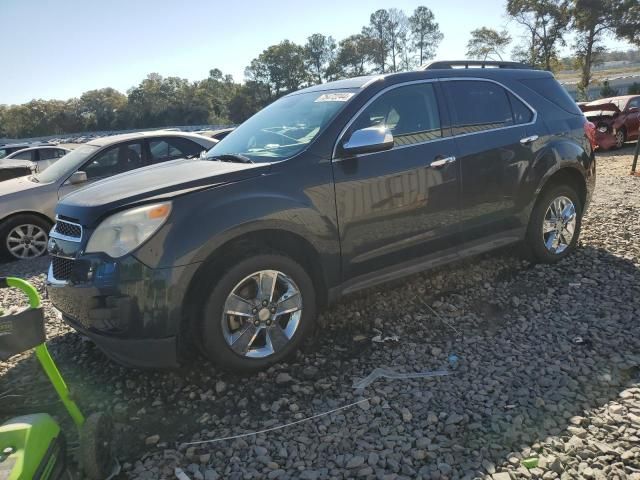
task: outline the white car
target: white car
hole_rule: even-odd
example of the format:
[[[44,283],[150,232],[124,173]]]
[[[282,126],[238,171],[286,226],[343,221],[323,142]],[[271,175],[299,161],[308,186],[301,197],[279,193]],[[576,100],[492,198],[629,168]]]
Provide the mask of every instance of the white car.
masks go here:
[[[56,146],[38,146],[36,147],[25,148],[12,153],[0,160],[0,165],[6,160],[12,160],[12,164],[24,163],[25,166],[31,167],[32,170],[36,172],[41,172],[54,163],[60,158],[71,151],[68,149]]]

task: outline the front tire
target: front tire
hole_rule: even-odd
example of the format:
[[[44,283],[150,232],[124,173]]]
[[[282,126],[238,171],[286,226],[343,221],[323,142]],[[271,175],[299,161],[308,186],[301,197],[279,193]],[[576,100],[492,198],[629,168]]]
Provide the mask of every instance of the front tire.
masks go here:
[[[260,254],[234,264],[218,279],[205,304],[202,322],[202,343],[205,354],[216,364],[227,370],[249,372],[261,370],[284,360],[296,351],[306,336],[312,331],[316,316],[316,292],[311,278],[300,265],[288,257],[278,254]]]
[[[533,260],[543,263],[555,263],[570,254],[575,248],[580,234],[582,215],[582,205],[578,196],[574,189],[567,185],[557,185],[546,189],[541,193],[531,214],[527,234],[526,242]]]
[[[30,260],[41,256],[45,254],[47,250],[48,235],[51,225],[44,219],[35,215],[29,214],[21,214],[10,218],[0,225],[0,256],[13,260]]]
[[[626,141],[626,133],[624,129],[619,129],[616,133],[615,137],[616,145],[615,144],[616,149],[620,149],[623,148]]]

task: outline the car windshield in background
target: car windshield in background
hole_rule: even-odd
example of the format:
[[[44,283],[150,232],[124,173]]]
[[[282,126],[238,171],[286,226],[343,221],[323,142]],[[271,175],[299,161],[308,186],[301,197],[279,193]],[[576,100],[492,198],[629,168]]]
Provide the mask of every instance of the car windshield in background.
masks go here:
[[[284,97],[260,111],[232,132],[206,154],[205,158],[214,160],[222,156],[237,155],[247,158],[254,162],[267,162],[289,158],[304,150],[318,135],[322,130],[351,99],[357,90],[331,91],[303,93]]]
[[[63,175],[69,175],[77,168],[93,153],[98,149],[98,147],[87,145],[83,145],[65,155],[42,172],[33,176],[37,181],[43,183],[48,183],[56,181]]]

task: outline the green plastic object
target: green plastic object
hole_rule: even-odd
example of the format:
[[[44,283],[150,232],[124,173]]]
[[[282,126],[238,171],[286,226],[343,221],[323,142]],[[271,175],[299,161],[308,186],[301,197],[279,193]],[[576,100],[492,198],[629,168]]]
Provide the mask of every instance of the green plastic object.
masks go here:
[[[77,428],[80,429],[84,422],[84,417],[77,405],[71,398],[69,390],[56,365],[47,349],[46,344],[43,343],[35,347],[36,356],[69,414],[73,420]],[[13,277],[7,277],[6,282],[8,286],[19,289],[28,296],[29,302],[31,308],[39,308],[41,305],[40,297],[36,289],[31,284],[24,280]]]
[[[538,465],[538,458],[536,457],[530,457],[522,460],[522,465],[528,469],[536,468]]]
[[[60,478],[65,469],[65,446],[60,428],[53,418],[47,414],[33,414],[14,418],[0,426],[0,480],[28,480],[36,478],[47,480]]]
[[[30,480],[36,478],[44,480],[53,480],[61,478],[65,469],[65,449],[64,440],[59,426],[49,414],[41,413],[17,417],[0,426],[0,480]],[[71,399],[69,390],[47,349],[46,344],[42,343],[35,347],[36,356],[62,402],[78,429],[81,430],[85,420],[76,403]],[[40,308],[41,302],[37,291],[31,284],[21,279],[9,277],[0,280],[7,286],[19,289],[28,296],[30,308]]]

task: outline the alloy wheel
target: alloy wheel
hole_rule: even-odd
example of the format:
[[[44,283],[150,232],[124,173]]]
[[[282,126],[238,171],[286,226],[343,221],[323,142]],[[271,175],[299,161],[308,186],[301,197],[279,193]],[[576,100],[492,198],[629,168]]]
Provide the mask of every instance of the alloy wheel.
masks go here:
[[[577,217],[574,203],[567,196],[559,196],[553,200],[547,209],[544,219],[542,233],[544,244],[548,251],[554,254],[560,254],[568,248],[574,238],[577,222]]]
[[[247,276],[234,287],[225,302],[221,321],[224,338],[228,346],[238,355],[251,358],[263,358],[268,357],[282,350],[292,339],[300,324],[303,303],[300,290],[293,280],[283,273],[275,270],[262,270]]]
[[[47,232],[37,225],[31,224],[22,224],[14,227],[8,234],[6,238],[6,245],[7,249],[11,255],[18,259],[29,259],[41,256],[47,250]]]
[[[616,132],[615,141],[616,139],[616,147],[618,148],[622,148],[624,145],[624,140],[625,140],[623,131],[620,130]]]

